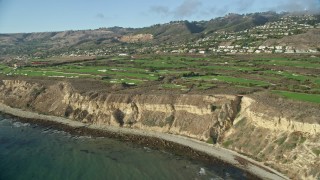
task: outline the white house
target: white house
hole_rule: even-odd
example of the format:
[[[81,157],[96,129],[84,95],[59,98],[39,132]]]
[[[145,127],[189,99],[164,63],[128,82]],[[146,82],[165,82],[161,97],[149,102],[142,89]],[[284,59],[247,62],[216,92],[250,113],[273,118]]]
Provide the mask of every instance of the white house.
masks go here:
[[[126,53],[120,53],[119,56],[128,56],[128,54]]]
[[[302,49],[296,49],[296,53],[307,53],[307,51]]]
[[[191,49],[187,52],[191,53],[195,53],[196,51],[196,49]]]
[[[288,53],[292,54],[290,53],[295,53],[293,49],[288,49],[284,52],[290,54]]]
[[[247,52],[249,53],[253,53],[254,51],[254,49],[248,49]]]
[[[258,49],[262,50],[266,49],[266,46],[259,46]]]
[[[308,52],[313,53],[317,53],[318,51],[314,49],[309,49]]]

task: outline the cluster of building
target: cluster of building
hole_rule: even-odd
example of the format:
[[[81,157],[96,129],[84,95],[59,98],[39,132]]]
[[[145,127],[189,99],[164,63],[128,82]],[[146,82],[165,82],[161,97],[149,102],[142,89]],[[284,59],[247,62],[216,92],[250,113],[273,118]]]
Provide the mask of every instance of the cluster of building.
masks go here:
[[[316,49],[297,49],[291,46],[263,46],[263,45],[255,47],[246,47],[248,46],[242,47],[238,45],[234,45],[236,46],[220,46],[217,48],[209,48],[208,50],[213,52],[222,53],[246,53],[316,53],[319,51]]]
[[[313,16],[311,15],[305,15],[301,16],[292,16],[282,17],[279,21],[266,23],[265,25],[255,27],[249,30],[250,36],[252,37],[256,37],[266,39],[269,37],[275,37],[280,36],[278,37],[284,36],[293,35],[304,31],[310,29],[316,28],[320,28],[320,24],[310,23],[315,20],[317,19]]]
[[[159,53],[170,53],[175,54],[184,53],[197,54],[224,53],[228,54],[245,53],[319,53],[319,46],[314,48],[307,48],[303,49],[283,44],[270,45],[270,43],[263,43],[268,39],[279,39],[284,37],[302,33],[307,31],[310,29],[320,29],[320,23],[316,23],[316,18],[312,15],[301,15],[297,16],[286,16],[274,22],[269,22],[263,25],[254,27],[246,30],[235,32],[217,31],[211,35],[204,38],[201,38],[194,42],[190,42],[183,44],[173,44],[147,45],[136,46],[132,43],[117,46],[101,48],[102,49],[79,49],[66,52],[62,52],[55,56],[97,56],[114,55],[125,56],[136,53],[138,54]]]
[[[248,53],[246,54],[255,53],[257,54],[262,53],[269,53],[267,54],[275,53],[285,53],[289,54],[298,53],[300,54],[305,53],[318,53],[320,52],[316,49],[297,49],[291,46],[263,46],[263,45],[255,47],[246,47],[248,46],[243,47],[239,45],[231,45],[227,46],[218,46],[218,48],[214,48],[202,49],[204,48],[196,49],[184,49],[174,50],[169,53],[171,53],[175,54],[176,53],[188,53],[192,54],[199,53],[197,54],[217,53],[235,54],[238,53]]]
[[[197,53],[201,54],[210,53],[232,53],[230,54],[239,53],[318,53],[320,49],[314,48],[300,49],[296,47],[283,45],[276,45],[272,46],[264,45],[263,41],[270,38],[277,39],[284,38],[282,37],[298,34],[305,32],[310,29],[315,29],[320,28],[320,23],[315,24],[309,23],[317,19],[312,15],[305,15],[301,16],[292,16],[282,17],[279,21],[266,23],[265,25],[255,27],[247,30],[236,32],[231,32],[219,31],[214,33],[214,35],[200,39],[196,43],[184,45],[176,49],[170,50],[166,52],[175,53]]]

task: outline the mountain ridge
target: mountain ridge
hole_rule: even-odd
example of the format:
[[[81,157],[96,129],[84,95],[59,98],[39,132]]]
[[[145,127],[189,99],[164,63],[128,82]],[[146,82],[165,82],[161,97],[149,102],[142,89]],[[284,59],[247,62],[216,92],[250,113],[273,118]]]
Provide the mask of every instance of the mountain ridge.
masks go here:
[[[275,38],[280,40],[283,36],[275,33],[270,37],[266,34],[266,38],[261,40],[258,35],[262,31],[256,28],[275,23],[292,22],[292,25],[296,24],[301,25],[304,29],[300,30],[298,26],[288,30],[292,30],[292,35],[306,33],[309,27],[320,28],[320,15],[291,15],[290,13],[260,12],[262,13],[241,14],[229,14],[223,17],[219,17],[208,21],[172,21],[168,23],[160,24],[156,24],[148,27],[138,28],[124,28],[120,27],[102,28],[91,30],[74,30],[51,32],[21,33],[7,34],[0,34],[0,54],[5,55],[24,55],[33,56],[36,54],[43,54],[43,56],[48,56],[79,49],[94,49],[109,48],[112,53],[117,53],[123,47],[130,49],[132,53],[142,52],[141,50],[137,51],[137,48],[149,48],[150,53],[150,47],[162,46],[158,50],[172,51],[174,47],[179,46],[180,49],[186,46],[192,46],[196,42],[205,39],[211,39],[218,35],[231,34],[243,35],[246,40],[256,42],[261,45],[265,40]],[[234,40],[223,39],[213,40],[207,43],[214,47],[218,47],[222,41],[226,41],[231,42],[225,44],[241,44],[239,38]],[[251,35],[255,33],[257,35],[253,41]],[[135,40],[130,40],[138,35],[141,37]],[[206,45],[204,48],[208,49],[210,45]],[[303,25],[308,25],[308,27],[303,27]],[[314,48],[320,48],[320,47],[311,47]],[[287,17],[290,17],[288,21]],[[316,38],[310,38],[311,40]]]

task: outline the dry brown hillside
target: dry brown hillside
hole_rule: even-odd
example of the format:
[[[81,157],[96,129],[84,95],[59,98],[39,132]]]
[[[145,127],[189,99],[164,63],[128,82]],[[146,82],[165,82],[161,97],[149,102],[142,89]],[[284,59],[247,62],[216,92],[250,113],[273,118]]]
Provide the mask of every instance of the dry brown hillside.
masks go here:
[[[120,40],[120,41],[125,42],[144,42],[149,41],[153,39],[153,35],[151,34],[138,34],[136,35],[130,35],[122,36]]]
[[[277,45],[286,46],[291,46],[297,49],[302,49],[306,50],[311,49],[315,49],[320,48],[320,29],[313,29],[311,30],[310,30],[305,33],[296,35],[288,36],[284,37],[280,39],[269,39],[265,41],[264,45],[269,46]]]

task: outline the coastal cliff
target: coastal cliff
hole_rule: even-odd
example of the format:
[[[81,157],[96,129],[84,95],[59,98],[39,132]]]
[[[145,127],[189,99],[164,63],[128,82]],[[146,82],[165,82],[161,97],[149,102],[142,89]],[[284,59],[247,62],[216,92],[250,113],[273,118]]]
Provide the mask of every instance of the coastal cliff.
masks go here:
[[[234,124],[224,136],[222,144],[224,147],[246,155],[269,166],[279,170],[293,179],[318,179],[320,176],[320,138],[320,124],[319,107],[306,104],[287,103],[283,100],[277,101],[275,100],[270,103],[262,102],[253,98],[243,97],[241,104],[241,110],[238,117],[235,119]],[[282,108],[278,107],[281,104]]]
[[[293,114],[288,111],[284,111],[271,104],[260,102],[258,97],[227,95],[162,94],[116,93],[96,91],[77,91],[69,82],[56,82],[50,85],[22,80],[1,80],[0,85],[0,102],[12,107],[48,115],[58,116],[81,122],[98,126],[116,126],[174,134],[190,137],[199,140],[219,144],[227,148],[249,156],[287,174],[289,177],[303,179],[316,179],[320,176],[319,172],[320,166],[319,160],[320,144],[320,114]],[[298,107],[292,106],[293,110]]]
[[[69,83],[60,83],[45,87],[40,84],[17,80],[4,80],[0,89],[2,93],[0,94],[1,102],[13,107],[35,111],[40,113],[66,117],[73,120],[91,124],[130,127],[140,129],[145,129],[183,135],[205,141],[212,137],[216,142],[222,134],[231,127],[240,107],[241,97],[237,96],[219,95],[154,95],[132,94],[121,94],[99,93],[91,92],[81,93],[73,91]]]

